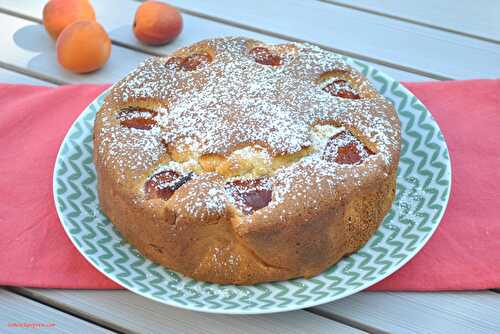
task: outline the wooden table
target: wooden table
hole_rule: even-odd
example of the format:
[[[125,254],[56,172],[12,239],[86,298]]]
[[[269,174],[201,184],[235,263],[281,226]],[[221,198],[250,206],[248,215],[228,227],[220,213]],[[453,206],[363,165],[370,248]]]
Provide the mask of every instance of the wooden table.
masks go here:
[[[148,56],[166,54],[178,47],[209,37],[233,35],[244,35],[268,42],[305,41],[369,62],[400,81],[439,80],[500,77],[500,2],[477,0],[466,4],[449,0],[408,2],[393,0],[378,1],[362,0],[351,1],[343,0],[302,1],[270,0],[241,1],[227,0],[173,0],[169,2],[182,9],[185,26],[183,33],[175,42],[163,47],[149,47],[138,43],[131,32],[132,17],[139,2],[125,0],[93,0],[97,17],[109,33],[114,45],[110,61],[102,70],[86,75],[75,75],[61,69],[56,62],[54,45],[40,24],[44,1],[0,0],[0,20],[2,34],[0,40],[0,82],[52,85],[87,82],[92,83],[117,81]],[[205,314],[181,310],[152,301],[126,291],[56,290],[17,288],[0,288],[0,333],[22,333],[31,329],[12,327],[13,323],[41,323],[44,327],[30,330],[39,333],[107,333],[112,332],[137,333],[358,333],[362,332],[421,333],[500,333],[500,294],[494,291],[419,293],[362,292],[338,301],[309,309],[279,314],[251,316],[232,316]]]

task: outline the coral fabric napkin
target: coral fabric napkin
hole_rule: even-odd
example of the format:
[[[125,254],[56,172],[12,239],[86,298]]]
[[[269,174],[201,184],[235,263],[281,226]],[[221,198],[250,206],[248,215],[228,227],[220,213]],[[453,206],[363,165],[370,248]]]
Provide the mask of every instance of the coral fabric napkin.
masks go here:
[[[100,85],[76,85],[53,88],[24,85],[5,85],[0,85],[0,146],[3,150],[0,165],[0,285],[60,288],[120,288],[96,270],[82,257],[69,240],[59,222],[52,199],[52,173],[57,152],[64,136],[73,121],[86,106],[108,86]],[[452,191],[447,211],[435,234],[422,250],[403,268],[370,289],[374,290],[458,290],[496,288],[500,287],[500,219],[498,213],[500,206],[500,153],[498,147],[500,143],[500,80],[475,80],[405,84],[429,109],[439,124],[447,140],[452,161]]]

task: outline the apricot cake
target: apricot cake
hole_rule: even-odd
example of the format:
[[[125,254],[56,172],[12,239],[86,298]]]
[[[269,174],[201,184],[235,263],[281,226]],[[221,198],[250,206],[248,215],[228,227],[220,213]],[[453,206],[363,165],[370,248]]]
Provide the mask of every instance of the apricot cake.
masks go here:
[[[363,246],[376,230],[391,206],[394,198],[400,147],[400,124],[392,104],[380,95],[367,80],[336,54],[308,44],[267,45],[258,41],[242,38],[222,38],[203,41],[177,51],[169,56],[149,59],[112,87],[96,117],[94,131],[94,158],[97,172],[100,206],[122,235],[146,257],[157,263],[195,279],[226,284],[248,284],[316,275]]]

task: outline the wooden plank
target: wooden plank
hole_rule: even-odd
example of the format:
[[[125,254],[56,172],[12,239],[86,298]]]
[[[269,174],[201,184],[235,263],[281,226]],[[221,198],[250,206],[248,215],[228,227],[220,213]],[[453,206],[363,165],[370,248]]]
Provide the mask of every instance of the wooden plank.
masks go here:
[[[65,333],[69,334],[80,333],[112,333],[111,331],[52,308],[11,292],[4,289],[0,289],[0,333],[25,333],[29,332],[44,333]]]
[[[220,20],[229,23],[282,37],[294,38],[307,41],[339,50],[344,53],[372,61],[393,66],[401,66],[401,69],[412,69],[418,73],[443,78],[464,79],[481,77],[492,78],[500,76],[500,45],[455,34],[376,15],[316,1],[284,0],[267,1],[263,0],[238,2],[238,7],[230,0],[209,1],[197,0],[170,0],[169,2],[191,13]]]
[[[132,24],[135,11],[139,4],[137,1],[108,0],[96,4],[96,10],[102,13],[106,13],[113,12],[112,8],[116,6],[124,7],[120,15],[103,17],[103,25],[109,29],[111,38],[124,45],[155,54],[162,55],[166,55],[178,48],[185,46],[204,39],[217,37],[234,36],[243,36],[260,40],[267,43],[276,44],[289,42],[290,40],[275,37],[245,29],[240,28],[205,19],[187,14],[183,14],[184,26],[182,34],[175,40],[167,45],[163,46],[148,46],[137,41],[132,32]],[[402,81],[417,81],[430,80],[430,78],[410,72],[400,70],[386,66],[367,62],[371,65],[375,66],[397,80]]]
[[[93,83],[114,82],[120,79],[133,69],[149,55],[115,45],[113,48],[109,62],[101,69],[95,72],[83,75],[74,74],[63,69],[57,62],[54,43],[48,36],[41,25],[23,19],[0,13],[0,22],[2,22],[2,36],[6,36],[0,39],[0,65],[5,64],[7,67],[18,68],[30,74],[60,83]]]
[[[281,43],[286,42],[286,40],[242,29],[197,17],[186,14],[183,15],[184,23],[184,29],[182,34],[175,40],[167,45],[156,47],[146,45],[138,42],[133,35],[131,25],[133,21],[133,16],[139,3],[133,1],[109,0],[94,3],[98,18],[115,42],[128,47],[157,55],[165,55],[180,47],[187,45],[206,38],[229,36],[244,36],[261,40],[268,43]],[[43,2],[29,1],[20,2],[13,0],[0,0],[0,9],[28,17],[34,20],[40,21]],[[396,79],[402,81],[417,81],[428,80],[431,78],[409,72],[396,69],[377,64],[375,66]],[[119,7],[120,11],[113,10]]]
[[[386,0],[382,1],[368,0],[322,0],[324,1],[370,12],[378,14],[392,17],[453,32],[496,42],[500,42],[500,21],[497,14],[500,13],[500,2],[487,0],[465,1],[459,2],[448,0],[444,0],[436,1],[432,0],[410,1]]]
[[[200,40],[208,38],[228,36],[244,36],[261,40],[268,43],[282,43],[288,41],[287,40],[247,30],[186,14],[183,14],[184,26],[183,32],[176,40],[164,46],[148,46],[137,41],[132,32],[133,17],[137,8],[139,3],[135,1],[115,0],[93,2],[97,14],[97,18],[109,33],[111,39],[117,44],[152,54],[157,55],[166,55],[179,47],[188,45]],[[0,0],[0,10],[40,22],[44,3],[39,1]],[[377,64],[376,67],[380,69],[397,80],[402,81],[416,81],[429,80],[429,77]],[[115,8],[120,8],[119,12]]]
[[[361,331],[332,320],[304,311],[296,311],[274,314],[247,316],[211,314],[183,310],[152,301],[127,291],[63,290],[41,289],[17,289],[16,291],[55,307],[66,310],[81,317],[113,329],[129,333],[151,333],[155,332],[168,333],[277,333],[285,333],[289,334],[298,333],[363,333]]]
[[[26,75],[12,71],[0,68],[0,83],[17,84],[27,84],[43,86],[55,86],[52,83],[42,80]]]
[[[408,333],[452,333],[456,334],[467,333],[500,333],[500,294],[489,291],[479,291],[477,292],[439,292],[429,293],[419,292],[393,293],[371,292],[359,293],[350,297],[317,307],[315,312],[339,321],[373,332]]]
[[[109,0],[105,1],[94,1],[93,6],[96,12],[97,19],[105,28],[112,40],[126,46],[153,54],[161,55],[165,55],[180,47],[191,44],[203,39],[216,37],[244,35],[253,38],[261,39],[267,42],[276,42],[275,38],[250,31],[237,28],[187,14],[183,15],[184,26],[183,27],[183,33],[176,39],[167,45],[161,46],[150,46],[139,42],[135,37],[132,31],[132,26],[136,9],[140,4],[139,2],[126,0]],[[41,22],[44,3],[43,1],[34,1],[0,0],[0,10],[19,15]]]

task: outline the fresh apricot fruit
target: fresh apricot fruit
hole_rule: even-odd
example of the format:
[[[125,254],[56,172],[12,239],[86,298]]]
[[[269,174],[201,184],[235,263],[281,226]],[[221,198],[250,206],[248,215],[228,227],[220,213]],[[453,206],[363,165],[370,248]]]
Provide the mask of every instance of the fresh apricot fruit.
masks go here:
[[[83,20],[95,20],[95,13],[92,6],[88,0],[51,0],[44,6],[43,13],[43,23],[46,30],[53,39],[57,39],[59,35],[67,26],[76,21]]]
[[[133,31],[137,39],[144,43],[154,45],[163,45],[176,38],[180,33],[182,29],[182,18],[178,10],[167,4],[150,0],[141,4],[136,11],[133,26]]]
[[[106,32],[99,23],[92,21],[77,21],[65,28],[58,38],[56,44],[58,62],[65,68],[76,73],[85,73],[94,71],[102,67],[108,61],[111,51],[111,42]]]

